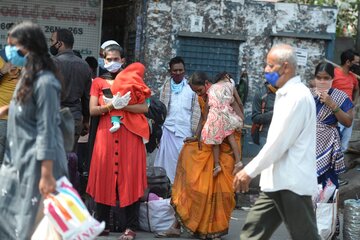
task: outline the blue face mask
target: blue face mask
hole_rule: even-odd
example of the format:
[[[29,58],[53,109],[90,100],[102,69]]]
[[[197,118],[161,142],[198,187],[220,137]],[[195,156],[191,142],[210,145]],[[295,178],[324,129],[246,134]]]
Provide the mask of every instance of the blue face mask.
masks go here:
[[[267,72],[266,74],[265,72],[265,77],[266,81],[270,83],[273,87],[276,87],[276,83],[277,83],[280,77],[279,73],[277,72]]]
[[[7,58],[10,62],[12,64],[21,67],[25,66],[26,60],[26,59],[20,51],[16,46],[12,46],[8,45],[6,46],[5,47],[5,53]]]
[[[99,56],[98,61],[98,66],[103,69],[105,69],[104,64],[105,66],[104,59],[105,58],[100,58]]]

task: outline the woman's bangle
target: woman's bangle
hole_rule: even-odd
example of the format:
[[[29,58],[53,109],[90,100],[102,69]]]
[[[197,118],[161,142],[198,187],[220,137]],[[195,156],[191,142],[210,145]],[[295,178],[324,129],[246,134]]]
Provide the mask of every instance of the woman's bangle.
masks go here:
[[[334,114],[340,111],[340,108],[337,106],[336,108],[332,110],[332,114],[333,112]]]
[[[103,115],[104,114],[101,109],[101,106],[98,106],[98,109],[101,115],[102,114]]]
[[[108,112],[109,114],[111,110],[109,106],[107,105],[104,106],[107,108]]]

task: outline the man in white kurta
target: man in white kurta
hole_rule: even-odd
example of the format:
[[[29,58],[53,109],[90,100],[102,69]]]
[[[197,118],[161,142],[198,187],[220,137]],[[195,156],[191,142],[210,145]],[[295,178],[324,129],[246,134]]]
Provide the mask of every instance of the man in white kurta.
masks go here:
[[[292,239],[320,239],[317,230],[315,215],[312,204],[311,196],[315,193],[317,185],[315,148],[316,144],[316,114],[315,103],[309,90],[301,81],[300,77],[295,75],[296,69],[296,56],[293,48],[288,45],[277,45],[271,49],[267,57],[265,71],[265,77],[269,83],[278,88],[275,101],[272,121],[270,125],[266,144],[255,158],[242,170],[236,174],[234,181],[234,188],[239,191],[244,192],[248,191],[250,180],[261,173],[260,184],[262,192],[248,214],[240,239],[269,239],[279,225],[284,222],[288,229]]]
[[[169,63],[171,78],[166,81],[163,86],[160,95],[160,100],[164,103],[167,108],[167,114],[166,119],[163,125],[163,132],[158,151],[154,162],[154,166],[159,166],[165,169],[172,184],[175,178],[178,157],[184,142],[183,142],[186,137],[191,137],[195,133],[197,125],[199,121],[200,113],[200,109],[196,94],[193,92],[188,84],[187,80],[184,76],[185,72],[185,64],[181,57],[172,58]]]

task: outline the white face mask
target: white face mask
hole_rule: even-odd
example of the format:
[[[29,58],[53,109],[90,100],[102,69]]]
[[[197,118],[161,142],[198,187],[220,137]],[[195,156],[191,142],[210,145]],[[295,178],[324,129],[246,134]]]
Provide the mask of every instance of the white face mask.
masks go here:
[[[333,80],[323,81],[319,81],[315,79],[316,89],[316,91],[318,94],[324,92],[328,93],[328,92],[332,85]]]
[[[104,67],[106,70],[112,73],[114,73],[118,72],[122,65],[120,62],[118,62],[112,61],[112,62],[105,64]]]

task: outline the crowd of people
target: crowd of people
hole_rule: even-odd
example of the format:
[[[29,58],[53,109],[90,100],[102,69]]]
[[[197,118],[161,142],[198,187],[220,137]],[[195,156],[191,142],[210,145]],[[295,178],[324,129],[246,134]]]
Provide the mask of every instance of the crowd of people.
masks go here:
[[[228,233],[231,214],[235,206],[235,192],[247,193],[251,180],[260,175],[261,194],[249,212],[239,239],[269,239],[277,227],[284,221],[293,239],[319,239],[312,197],[320,183],[325,188],[330,181],[338,188],[340,184],[339,174],[345,171],[344,156],[351,135],[354,110],[360,92],[355,73],[359,72],[359,55],[351,49],[341,53],[341,66],[335,68],[331,63],[319,61],[314,72],[314,79],[301,79],[297,72],[297,61],[294,49],[290,45],[280,44],[272,47],[266,56],[264,82],[258,89],[253,99],[251,119],[259,127],[259,153],[244,167],[242,161],[241,130],[245,119],[244,108],[232,77],[225,71],[212,80],[205,72],[197,71],[187,78],[185,61],[177,55],[169,61],[169,76],[162,86],[159,97],[167,111],[154,165],[165,169],[172,185],[171,204],[175,212],[175,220],[169,229],[154,234],[158,238],[181,236],[181,228],[200,239],[219,239]],[[99,60],[88,57],[85,62],[73,49],[74,37],[68,29],[57,29],[51,36],[49,45],[40,26],[31,22],[24,22],[14,26],[9,32],[6,47],[0,53],[0,178],[0,239],[29,239],[36,226],[35,220],[39,213],[43,199],[55,190],[56,178],[68,176],[75,187],[82,193],[77,176],[88,172],[88,180],[84,191],[96,202],[95,217],[106,224],[102,236],[110,234],[110,211],[115,205],[123,209],[125,224],[120,240],[135,240],[138,226],[140,200],[147,187],[147,157],[145,145],[149,140],[151,132],[146,114],[149,109],[148,100],[153,93],[144,81],[145,66],[138,62],[127,65],[123,48],[114,40],[105,41],[101,46]],[[66,152],[60,125],[60,108],[69,107],[75,122],[74,147]],[[78,143],[83,135],[87,136],[85,147]],[[310,82],[309,88],[302,82]]]

